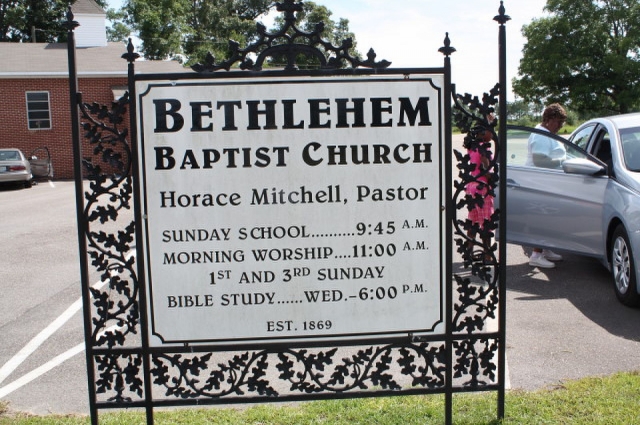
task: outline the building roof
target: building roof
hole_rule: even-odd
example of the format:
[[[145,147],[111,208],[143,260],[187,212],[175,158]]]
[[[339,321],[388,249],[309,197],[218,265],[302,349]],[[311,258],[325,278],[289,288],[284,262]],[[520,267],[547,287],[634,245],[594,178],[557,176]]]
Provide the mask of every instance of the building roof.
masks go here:
[[[83,15],[78,19],[80,26],[76,32],[76,60],[77,76],[82,77],[94,77],[98,78],[113,77],[127,77],[128,73],[127,61],[121,58],[127,52],[126,45],[118,42],[106,42],[105,23],[106,12],[93,0],[75,0],[70,8],[75,15]],[[20,43],[0,42],[0,58],[11,58],[0,62],[0,79],[37,78],[68,78],[69,73],[67,47],[67,43]],[[188,71],[176,61],[153,61],[137,60],[135,64],[136,73],[156,73],[160,74],[169,73],[179,73]]]
[[[93,0],[75,0],[71,6],[71,9],[74,14],[99,14],[103,15],[107,13]]]
[[[0,42],[0,57],[12,59],[0,61],[0,78],[68,78],[68,56],[66,43],[18,43]],[[79,77],[127,77],[127,61],[120,57],[127,52],[126,46],[119,42],[109,42],[105,47],[76,48],[76,66]],[[153,61],[137,60],[135,64],[136,73],[177,73],[190,71],[175,61]]]

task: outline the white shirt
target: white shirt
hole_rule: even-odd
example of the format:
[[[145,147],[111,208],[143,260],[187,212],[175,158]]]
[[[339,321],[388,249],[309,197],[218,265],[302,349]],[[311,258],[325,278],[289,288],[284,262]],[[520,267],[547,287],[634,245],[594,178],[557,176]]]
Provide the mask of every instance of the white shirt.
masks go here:
[[[533,154],[545,155],[552,160],[562,160],[566,158],[566,150],[564,144],[550,137],[536,133],[532,133],[529,137],[528,142],[528,150],[527,159],[525,165],[530,166],[535,166],[533,162]],[[544,127],[540,124],[539,124],[534,128],[549,132],[549,130]]]

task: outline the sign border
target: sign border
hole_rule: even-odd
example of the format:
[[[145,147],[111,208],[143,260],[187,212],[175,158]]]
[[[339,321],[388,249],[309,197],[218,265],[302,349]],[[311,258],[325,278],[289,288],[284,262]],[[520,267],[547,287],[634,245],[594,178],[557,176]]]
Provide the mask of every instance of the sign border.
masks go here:
[[[329,344],[355,342],[366,340],[405,338],[409,335],[444,335],[444,330],[440,333],[432,333],[439,324],[444,323],[446,276],[446,252],[451,250],[451,246],[447,246],[445,235],[447,221],[443,212],[439,214],[438,230],[440,243],[438,253],[440,268],[440,280],[438,297],[440,305],[438,319],[428,327],[418,327],[401,331],[387,331],[339,334],[300,336],[286,336],[216,339],[165,339],[155,329],[153,298],[153,285],[151,273],[150,243],[146,213],[148,209],[147,186],[147,176],[144,151],[145,147],[143,99],[154,87],[172,87],[192,74],[178,75],[173,74],[163,82],[157,82],[145,75],[135,81],[152,81],[145,90],[137,94],[139,135],[140,171],[142,184],[141,197],[144,217],[144,243],[143,250],[146,260],[146,290],[148,294],[147,307],[149,314],[150,335],[158,337],[162,342],[162,346],[174,344],[220,345],[231,344],[250,349],[263,347],[269,344],[281,344],[288,341],[295,344],[318,343]],[[429,84],[438,93],[437,106],[438,126],[440,130],[437,143],[439,144],[437,164],[440,171],[438,185],[439,205],[446,206],[444,168],[447,155],[444,146],[444,136],[446,119],[444,115],[445,87],[439,87],[434,84],[433,77],[445,78],[445,69],[424,68],[415,68],[409,73],[405,70],[388,70],[384,76],[366,74],[358,78],[328,75],[327,79],[291,77],[290,73],[276,71],[239,82],[235,73],[225,74],[226,78],[193,80],[180,85],[185,87],[254,85],[327,84],[339,84],[346,83],[359,84],[409,81]]]

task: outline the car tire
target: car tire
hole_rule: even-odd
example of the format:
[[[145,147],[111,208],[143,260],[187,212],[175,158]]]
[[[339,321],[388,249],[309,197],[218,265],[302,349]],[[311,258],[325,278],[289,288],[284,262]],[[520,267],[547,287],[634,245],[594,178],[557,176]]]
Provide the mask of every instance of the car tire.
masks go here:
[[[27,188],[31,188],[33,184],[33,182],[31,179],[24,182],[24,187]]]
[[[614,231],[611,241],[611,270],[613,278],[614,288],[617,297],[619,301],[628,306],[635,307],[640,305],[640,297],[637,290],[637,280],[635,269],[635,263],[628,236],[624,226],[620,225]]]

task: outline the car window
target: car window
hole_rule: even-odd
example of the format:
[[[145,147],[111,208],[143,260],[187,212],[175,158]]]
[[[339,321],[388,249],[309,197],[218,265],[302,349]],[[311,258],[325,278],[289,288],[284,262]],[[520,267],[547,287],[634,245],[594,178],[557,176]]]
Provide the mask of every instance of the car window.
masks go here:
[[[590,153],[599,159],[604,163],[608,165],[609,168],[611,168],[612,162],[611,143],[609,134],[604,128],[600,128],[596,136],[595,141],[591,149]]]
[[[18,151],[0,151],[0,161],[12,161],[19,160],[21,159]]]
[[[519,166],[546,169],[553,169],[562,170],[562,162],[567,159],[574,158],[583,158],[588,159],[588,156],[584,150],[570,142],[565,138],[546,132],[524,127],[513,126],[509,126],[507,133],[507,166]]]
[[[580,130],[573,134],[570,140],[577,146],[585,150],[586,150],[590,139],[593,132],[595,128],[595,125],[590,125]]]
[[[507,134],[507,165],[515,165],[522,166],[525,164],[527,157],[527,140],[529,136],[529,132],[517,129],[508,129]]]
[[[620,129],[620,135],[625,166],[631,171],[640,172],[640,127],[633,128]]]

